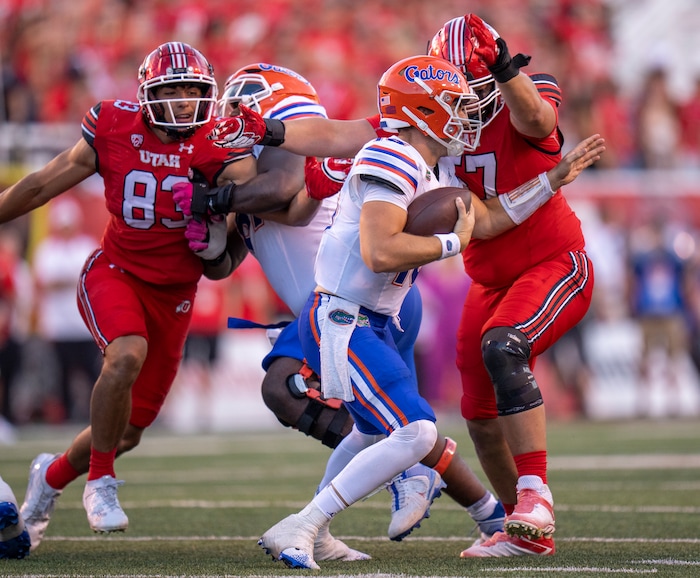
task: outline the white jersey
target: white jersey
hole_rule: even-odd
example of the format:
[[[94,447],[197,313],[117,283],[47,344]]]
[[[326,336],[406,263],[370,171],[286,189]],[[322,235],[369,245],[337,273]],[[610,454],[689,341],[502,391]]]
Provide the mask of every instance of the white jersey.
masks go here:
[[[378,200],[392,203],[406,210],[414,198],[432,189],[448,186],[463,186],[456,177],[453,159],[445,157],[438,162],[438,175],[428,166],[423,158],[415,148],[397,137],[379,138],[367,143],[355,158],[355,163],[340,193],[338,211],[331,227],[324,232],[316,263],[316,283],[332,293],[381,314],[396,316],[407,293],[417,274],[415,270],[396,273],[374,273],[365,265],[360,252],[359,225],[361,209],[364,202]],[[361,180],[362,174],[375,177],[393,185],[397,190]]]
[[[254,215],[237,215],[237,223],[250,251],[259,262],[272,288],[295,316],[298,316],[314,287],[314,262],[323,231],[330,225],[337,203],[338,195],[323,200],[311,222],[303,227],[295,227],[264,220]],[[283,120],[315,116],[327,117],[325,108],[305,97],[293,96],[281,101],[265,113],[265,117]],[[262,150],[263,146],[255,146],[254,153],[257,159]]]

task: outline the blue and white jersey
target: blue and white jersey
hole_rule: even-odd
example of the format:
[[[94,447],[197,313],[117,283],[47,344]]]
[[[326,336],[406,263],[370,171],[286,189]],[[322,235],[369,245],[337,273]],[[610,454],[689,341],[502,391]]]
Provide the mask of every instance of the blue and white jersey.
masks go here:
[[[406,210],[414,198],[432,189],[448,186],[462,186],[455,175],[455,167],[452,159],[444,158],[438,162],[438,177],[415,148],[397,137],[393,136],[372,141],[364,146],[355,158],[355,163],[340,193],[338,211],[332,224],[323,235],[316,262],[316,283],[328,291],[378,313],[391,316],[397,316],[405,296],[416,277],[417,270],[393,273],[374,273],[364,263],[360,251],[359,221],[363,203],[370,201],[382,201],[392,203]],[[361,180],[361,175],[373,176],[394,185],[398,190]]]
[[[314,262],[323,231],[329,226],[337,204],[338,195],[324,200],[310,223],[303,227],[295,227],[261,219],[254,215],[237,215],[236,222],[252,255],[258,260],[271,286],[295,316],[298,316],[314,286]],[[264,116],[284,120],[316,116],[327,118],[326,109],[322,106],[304,97],[292,96],[281,101],[271,109],[265,112]],[[256,146],[253,151],[256,158],[261,154],[263,146]]]

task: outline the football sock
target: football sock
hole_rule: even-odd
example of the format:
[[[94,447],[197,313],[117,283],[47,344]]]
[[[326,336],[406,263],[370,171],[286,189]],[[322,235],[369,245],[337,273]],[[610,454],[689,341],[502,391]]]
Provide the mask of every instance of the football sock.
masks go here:
[[[369,495],[379,488],[381,488],[395,476],[407,467],[416,464],[422,456],[418,455],[421,445],[415,442],[423,435],[430,434],[430,427],[434,431],[434,425],[426,420],[418,420],[395,430],[388,436],[357,454],[327,486],[319,491],[314,500],[329,517]]]
[[[466,508],[474,521],[478,524],[480,531],[488,535],[491,535],[498,531],[503,531],[504,514],[505,514],[498,501],[489,491],[483,497],[475,503]],[[501,516],[496,515],[492,521],[488,519],[495,514],[497,509],[501,512]]]
[[[514,456],[514,459],[519,477],[530,475],[541,477],[543,483],[547,485],[547,452],[543,450],[525,453]]]
[[[349,506],[337,492],[333,486],[333,483],[330,483],[317,494],[313,499],[311,503],[318,509],[323,512],[326,517],[330,520],[335,515]]]
[[[117,449],[116,448],[108,452],[100,452],[91,446],[90,462],[88,476],[88,481],[98,479],[106,475],[116,478],[114,467],[114,463]]]
[[[69,483],[78,478],[81,474],[69,462],[66,454],[64,453],[50,464],[46,471],[46,481],[49,486],[55,489],[60,490],[66,487]]]
[[[381,436],[373,436],[360,433],[355,426],[351,431],[332,452],[327,462],[324,476],[318,487],[318,492],[322,489],[334,478],[340,473],[343,469],[358,453],[381,439]]]
[[[553,499],[549,486],[543,483],[540,477],[532,475],[526,475],[519,477],[517,485],[517,491],[519,492],[526,489],[534,490],[551,504],[553,505]]]

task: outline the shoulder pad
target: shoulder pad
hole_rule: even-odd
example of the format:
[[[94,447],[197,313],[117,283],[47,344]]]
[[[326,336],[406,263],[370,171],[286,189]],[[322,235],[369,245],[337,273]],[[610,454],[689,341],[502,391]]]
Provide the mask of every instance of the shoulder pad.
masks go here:
[[[391,138],[385,138],[370,142],[358,153],[352,173],[363,175],[369,175],[391,184],[393,188],[411,196],[416,192],[422,169],[414,157],[409,153],[409,145],[397,139]]]

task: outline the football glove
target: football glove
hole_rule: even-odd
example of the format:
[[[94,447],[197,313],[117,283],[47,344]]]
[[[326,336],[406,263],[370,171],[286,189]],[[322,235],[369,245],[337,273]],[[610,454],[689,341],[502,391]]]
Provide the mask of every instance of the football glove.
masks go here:
[[[467,24],[471,32],[471,42],[478,57],[482,60],[497,82],[504,83],[518,75],[520,68],[526,66],[529,62],[531,57],[519,53],[515,58],[511,58],[506,42],[495,29],[474,14],[469,14],[467,18]]]
[[[189,247],[198,257],[206,261],[218,261],[226,250],[227,240],[227,225],[224,217],[218,215],[214,215],[209,218],[201,221],[193,219],[188,220],[185,232]]]
[[[233,183],[209,189],[207,183],[195,182],[181,182],[173,185],[173,198],[180,208],[185,216],[201,222],[207,215],[224,214],[230,212],[234,194],[237,185]]]
[[[305,180],[307,195],[311,198],[319,201],[332,196],[338,193],[342,187],[349,172],[353,164],[353,158],[335,158],[329,157],[320,162],[314,157],[306,157],[305,170]]]
[[[280,120],[264,118],[259,114],[248,107],[239,104],[240,115],[220,119],[207,137],[210,140],[214,141],[214,145],[221,148],[234,149],[241,149],[250,148],[256,145],[279,146],[284,142],[285,126]]]

